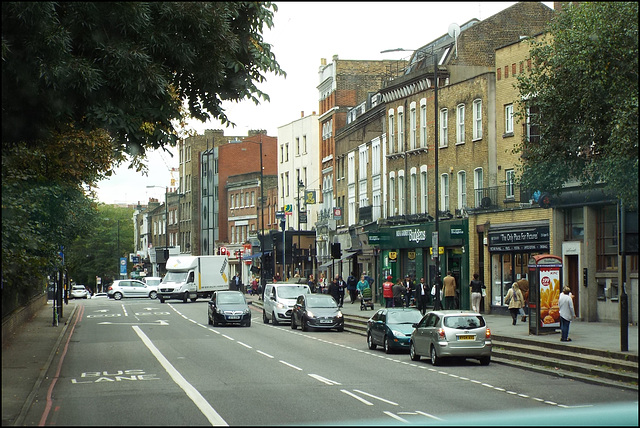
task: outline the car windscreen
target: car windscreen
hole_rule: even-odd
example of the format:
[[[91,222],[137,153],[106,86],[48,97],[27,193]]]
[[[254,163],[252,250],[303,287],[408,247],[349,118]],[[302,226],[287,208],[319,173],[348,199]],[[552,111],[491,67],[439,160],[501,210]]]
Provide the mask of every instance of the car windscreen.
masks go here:
[[[289,286],[283,286],[277,288],[277,293],[280,298],[291,299],[296,299],[299,295],[303,294],[307,294],[309,289],[308,286],[300,286],[293,285]]]
[[[483,316],[465,315],[456,315],[454,316],[449,316],[445,317],[443,323],[445,327],[459,329],[479,328],[485,326],[485,322]]]
[[[216,297],[217,303],[218,304],[241,304],[245,303],[244,297],[240,294],[232,293],[222,293],[224,294],[220,294]]]
[[[409,324],[418,323],[422,317],[421,312],[417,310],[409,310],[405,311],[400,311],[396,312],[391,310],[387,315],[387,323],[400,324]]]
[[[83,286],[73,286],[73,290],[75,290],[84,291],[85,289],[85,287]]]
[[[309,295],[306,300],[308,308],[337,308],[337,305],[335,301],[331,296],[323,295]]]
[[[163,282],[176,282],[178,283],[185,282],[187,277],[187,272],[169,272],[163,277]]]

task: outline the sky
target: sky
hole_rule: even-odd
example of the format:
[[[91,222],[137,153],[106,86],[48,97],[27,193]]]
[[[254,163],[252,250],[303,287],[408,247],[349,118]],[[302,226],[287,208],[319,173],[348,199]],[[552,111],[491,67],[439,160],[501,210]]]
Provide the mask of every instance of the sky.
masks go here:
[[[318,71],[323,57],[330,64],[334,55],[346,60],[379,60],[408,59],[411,52],[380,53],[384,50],[399,48],[410,50],[416,49],[447,33],[450,23],[461,25],[474,18],[483,20],[511,6],[516,2],[275,2],[278,7],[273,19],[274,27],[264,31],[264,41],[272,45],[272,51],[281,67],[287,74],[286,78],[270,73],[266,74],[267,81],[258,85],[259,89],[270,95],[270,102],[263,102],[257,106],[251,101],[238,103],[222,102],[229,120],[237,125],[231,129],[216,121],[205,123],[191,121],[188,128],[203,134],[205,129],[222,129],[226,135],[246,136],[251,129],[265,129],[268,135],[277,137],[278,128],[299,119],[303,111],[305,116],[318,111]],[[128,169],[128,162],[118,168],[110,179],[100,182],[96,190],[99,201],[108,204],[146,204],[151,197],[164,201],[165,186],[171,186],[171,168],[177,168],[178,160],[175,149],[171,149],[173,157],[161,150],[150,152],[147,157],[148,176]],[[554,2],[542,2],[552,9]],[[173,177],[178,180],[177,171]]]

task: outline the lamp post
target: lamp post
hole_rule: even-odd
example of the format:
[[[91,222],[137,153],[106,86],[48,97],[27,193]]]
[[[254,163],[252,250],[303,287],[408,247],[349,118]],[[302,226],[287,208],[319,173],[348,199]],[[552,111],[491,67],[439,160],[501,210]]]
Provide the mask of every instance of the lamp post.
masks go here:
[[[432,245],[433,257],[435,261],[435,281],[437,289],[436,292],[436,302],[437,306],[433,309],[439,309],[440,305],[440,282],[438,278],[440,274],[439,245],[439,164],[438,160],[439,150],[439,127],[438,96],[438,65],[437,56],[435,50],[435,46],[431,46],[431,54],[433,58],[434,74],[434,142],[435,157],[434,161],[435,167],[434,173],[435,189],[435,230],[432,236]],[[426,54],[423,52],[413,49],[395,48],[397,49],[389,49],[381,51],[381,53],[401,51],[408,51]]]
[[[297,249],[299,256],[301,253],[301,248],[300,250],[301,240],[300,233],[301,231],[300,226],[301,202],[300,191],[304,189],[305,187],[304,183],[303,182],[299,177],[298,182],[298,215],[297,213],[298,221],[298,244]],[[302,267],[300,262],[299,260],[301,270],[299,273],[302,278]],[[297,259],[300,260],[300,257]]]
[[[163,252],[164,256],[165,264],[165,272],[166,270],[166,263],[168,259],[169,254],[169,248],[168,225],[168,185],[165,188],[165,248]],[[152,185],[148,185],[147,188],[162,188],[162,186]]]

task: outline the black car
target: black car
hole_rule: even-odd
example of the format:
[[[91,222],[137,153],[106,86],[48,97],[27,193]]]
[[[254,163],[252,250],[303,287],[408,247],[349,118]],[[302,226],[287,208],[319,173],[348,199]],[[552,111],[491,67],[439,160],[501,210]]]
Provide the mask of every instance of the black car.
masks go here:
[[[211,299],[208,303],[208,324],[216,326],[220,324],[237,324],[249,327],[251,324],[251,311],[242,292],[238,291],[225,290],[223,291],[217,291],[212,295]]]
[[[336,329],[339,331],[344,331],[344,318],[336,302],[332,296],[323,294],[303,294],[298,297],[292,310],[291,323],[291,328],[295,330],[299,324],[302,330],[306,332],[309,328],[326,329]]]

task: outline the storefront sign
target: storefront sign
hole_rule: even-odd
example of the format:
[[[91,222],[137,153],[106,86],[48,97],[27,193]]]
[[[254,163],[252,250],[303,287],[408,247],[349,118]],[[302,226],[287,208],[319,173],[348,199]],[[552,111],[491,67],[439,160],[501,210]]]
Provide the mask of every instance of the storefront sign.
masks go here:
[[[548,226],[540,226],[538,227],[525,228],[518,230],[508,230],[492,232],[489,233],[489,251],[492,252],[531,251],[549,250],[549,243],[550,235]]]

